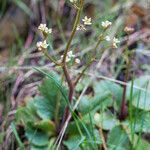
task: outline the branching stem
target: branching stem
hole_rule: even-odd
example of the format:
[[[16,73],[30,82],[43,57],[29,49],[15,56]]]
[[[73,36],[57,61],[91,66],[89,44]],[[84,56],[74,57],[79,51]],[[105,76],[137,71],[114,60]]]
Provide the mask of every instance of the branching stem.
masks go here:
[[[48,53],[47,50],[44,50],[43,52],[46,57],[55,64],[59,66],[62,66],[62,64],[57,62],[57,61],[52,58]]]
[[[74,86],[76,86],[80,79],[81,79],[85,72],[95,59],[92,59],[87,65],[86,67],[85,65],[85,67],[82,71],[77,78],[74,83]]]
[[[66,60],[67,54],[70,48],[71,44],[71,43],[76,32],[77,27],[80,21],[81,13],[83,8],[84,0],[80,0],[80,7],[77,12],[76,18],[73,26],[73,31],[72,29],[71,35],[67,44],[66,48],[64,52],[62,63],[62,67],[66,80],[68,84],[69,90],[68,98],[71,104],[71,102],[73,97],[74,89],[74,84],[72,80],[68,71],[67,64],[66,65]],[[69,107],[66,107],[64,116],[63,121],[64,122],[68,116],[69,114]]]
[[[73,27],[73,31],[72,29],[71,35],[67,44],[65,51],[64,50],[63,61],[62,59],[63,64],[67,62],[66,61],[67,54],[70,48],[71,44],[71,43],[76,32],[77,27],[80,21],[80,19],[81,13],[83,8],[84,0],[81,0],[80,3],[80,8],[78,10],[75,21]]]

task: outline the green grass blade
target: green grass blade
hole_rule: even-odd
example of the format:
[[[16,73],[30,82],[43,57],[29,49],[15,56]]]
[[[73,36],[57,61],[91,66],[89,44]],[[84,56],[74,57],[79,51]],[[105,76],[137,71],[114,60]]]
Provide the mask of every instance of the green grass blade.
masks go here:
[[[19,0],[13,0],[14,3],[20,8],[29,16],[31,16],[33,14],[31,10],[23,1]]]
[[[129,113],[130,123],[131,135],[132,143],[134,143],[134,136],[133,123],[133,117],[132,106],[133,94],[133,90],[134,80],[132,79],[130,91],[130,95],[129,108]]]
[[[12,121],[11,126],[11,128],[13,132],[18,143],[20,148],[22,149],[20,150],[25,150],[24,144],[22,142],[18,134],[14,123]]]

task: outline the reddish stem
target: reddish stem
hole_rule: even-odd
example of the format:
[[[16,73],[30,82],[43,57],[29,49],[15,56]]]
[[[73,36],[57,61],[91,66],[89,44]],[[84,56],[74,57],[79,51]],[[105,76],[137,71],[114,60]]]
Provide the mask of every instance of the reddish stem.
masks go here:
[[[127,87],[126,83],[123,87],[122,104],[121,102],[121,104],[120,119],[123,120],[126,118],[127,114],[126,99],[126,91]],[[131,63],[131,58],[133,58],[129,55],[128,54],[128,59],[126,71],[125,76],[125,78],[124,82],[127,83],[129,76],[129,71]]]
[[[125,119],[127,111],[126,113],[127,109],[126,111],[126,85],[124,85],[123,90],[122,100],[121,107],[120,118],[121,120]],[[126,84],[126,81],[125,82]]]
[[[66,78],[67,84],[68,82],[69,92],[68,97],[70,104],[71,104],[73,96],[74,90],[74,85],[68,72],[66,64],[64,64],[62,68],[63,68],[64,74]],[[65,110],[63,121],[63,122],[66,121],[67,118],[69,114],[69,106],[67,106],[67,108]]]

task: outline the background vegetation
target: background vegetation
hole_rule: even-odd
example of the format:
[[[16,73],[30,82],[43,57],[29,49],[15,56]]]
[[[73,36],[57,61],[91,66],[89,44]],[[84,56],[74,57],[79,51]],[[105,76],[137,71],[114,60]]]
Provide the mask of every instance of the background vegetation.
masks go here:
[[[150,4],[149,0],[107,0],[103,1],[97,0],[85,0],[79,22],[86,16],[92,19],[92,25],[87,27],[85,31],[76,31],[68,50],[73,52],[76,58],[80,59],[80,63],[76,64],[73,59],[67,64],[67,68],[73,82],[82,74],[82,78],[77,82],[71,100],[68,97],[70,89],[66,81],[63,67],[57,65],[44,56],[43,51],[37,51],[36,43],[43,39],[38,27],[40,23],[46,23],[49,28],[52,28],[52,33],[47,37],[48,47],[48,54],[56,60],[60,60],[65,50],[73,28],[74,20],[78,10],[76,5],[67,0],[11,0],[0,1],[0,106],[0,149],[9,150],[25,149],[38,150],[51,150],[55,149],[68,150],[97,150],[102,149],[107,150],[150,150],[150,144],[150,66],[149,68],[150,60],[150,14]],[[105,37],[109,35],[111,39],[116,36],[120,42],[116,48],[111,47],[111,42],[105,40],[97,45],[97,42],[101,36]],[[111,21],[112,25],[105,31],[100,23],[107,20]],[[129,34],[123,29],[130,26],[135,30]]]

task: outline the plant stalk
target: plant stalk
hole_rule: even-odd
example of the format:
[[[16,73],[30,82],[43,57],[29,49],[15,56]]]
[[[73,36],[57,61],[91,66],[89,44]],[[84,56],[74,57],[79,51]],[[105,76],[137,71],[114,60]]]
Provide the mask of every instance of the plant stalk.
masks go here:
[[[121,106],[120,115],[120,119],[123,120],[126,118],[127,114],[126,100],[126,96],[127,86],[125,83],[123,86],[123,92]],[[127,64],[127,68],[126,69],[124,82],[127,83],[129,76],[129,72],[131,64],[131,59],[130,54],[126,57],[128,57]]]
[[[64,52],[62,63],[62,67],[66,80],[68,84],[69,90],[68,98],[70,103],[71,103],[73,97],[74,91],[74,84],[72,80],[68,71],[67,64],[66,65],[66,60],[67,54],[70,48],[71,44],[71,43],[76,32],[77,27],[80,21],[81,13],[83,8],[84,0],[80,0],[80,8],[78,10],[75,21],[73,27],[73,31],[72,29],[71,35],[67,44],[66,48]],[[67,106],[65,110],[65,111],[62,123],[64,123],[66,120],[69,114],[69,106]]]
[[[70,48],[71,44],[71,43],[76,32],[77,27],[80,21],[80,19],[81,13],[83,8],[84,0],[81,0],[80,3],[80,8],[78,10],[75,21],[73,27],[73,31],[72,29],[71,35],[67,44],[65,51],[64,50],[63,60],[62,61],[64,65],[66,62],[66,60],[67,54]]]

